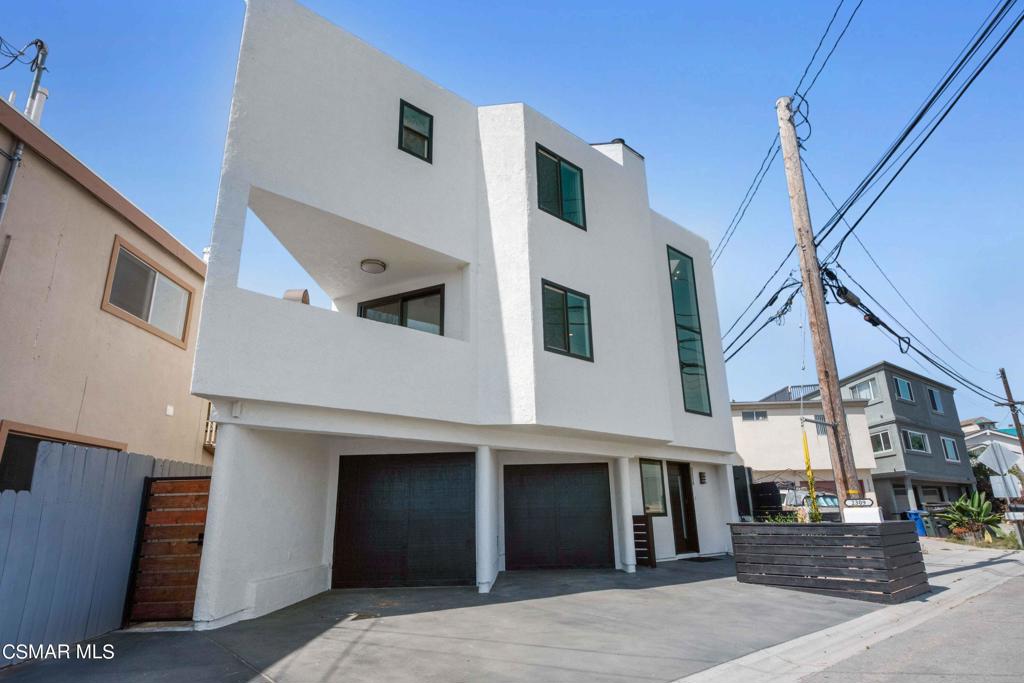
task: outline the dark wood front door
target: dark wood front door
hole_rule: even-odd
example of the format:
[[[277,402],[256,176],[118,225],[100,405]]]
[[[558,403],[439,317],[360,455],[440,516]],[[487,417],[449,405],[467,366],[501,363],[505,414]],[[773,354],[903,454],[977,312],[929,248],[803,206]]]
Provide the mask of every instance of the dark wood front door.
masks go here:
[[[473,453],[436,453],[407,455],[340,456],[332,586],[336,588],[362,587],[453,585],[474,584],[476,575],[475,552],[475,467]]]
[[[611,510],[608,465],[604,463],[509,465],[504,467],[504,494],[506,569],[614,567]]]
[[[136,551],[125,612],[125,622],[163,620],[192,620],[201,556],[211,478],[206,476],[180,478],[147,478],[145,482]]]
[[[689,463],[673,462],[666,462],[675,542],[676,554],[691,553],[699,552],[699,546],[690,467]]]

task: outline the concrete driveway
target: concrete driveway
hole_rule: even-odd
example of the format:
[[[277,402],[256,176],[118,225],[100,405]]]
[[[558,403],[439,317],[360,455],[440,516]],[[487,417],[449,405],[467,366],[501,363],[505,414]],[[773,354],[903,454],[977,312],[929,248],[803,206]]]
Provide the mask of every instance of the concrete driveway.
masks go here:
[[[880,609],[872,604],[735,582],[731,558],[703,562],[674,561],[630,575],[608,570],[504,572],[490,595],[478,595],[473,588],[437,588],[331,591],[264,617],[208,632],[114,633],[96,640],[114,645],[116,657],[109,661],[47,661],[28,663],[0,672],[1,681],[92,682],[131,681],[203,683],[209,681],[346,682],[463,681],[668,681]]]

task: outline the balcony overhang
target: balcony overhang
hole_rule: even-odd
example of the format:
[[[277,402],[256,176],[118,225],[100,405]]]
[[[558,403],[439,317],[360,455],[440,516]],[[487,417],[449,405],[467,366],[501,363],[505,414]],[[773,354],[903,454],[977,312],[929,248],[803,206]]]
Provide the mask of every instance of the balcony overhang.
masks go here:
[[[340,216],[253,186],[250,191],[249,207],[332,300],[410,280],[456,270],[466,265],[464,261]],[[380,259],[388,265],[384,273],[372,274],[363,271],[359,265],[363,259]]]

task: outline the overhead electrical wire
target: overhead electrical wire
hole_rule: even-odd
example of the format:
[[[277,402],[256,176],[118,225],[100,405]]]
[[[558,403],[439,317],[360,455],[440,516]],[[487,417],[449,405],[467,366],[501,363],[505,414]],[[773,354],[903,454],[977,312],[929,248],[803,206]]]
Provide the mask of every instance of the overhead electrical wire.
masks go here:
[[[858,11],[863,3],[863,0],[860,0],[854,8],[847,20],[845,25],[834,42],[831,49],[822,62],[811,81],[802,93],[799,90],[799,83],[795,93],[800,99],[805,99],[807,95],[812,88],[827,65],[833,54],[845,35]],[[836,15],[844,2],[841,0],[837,8]],[[826,30],[826,35],[832,24],[831,20]],[[832,19],[835,20],[835,13]],[[820,49],[821,43],[818,44]],[[815,54],[818,54],[816,49]],[[805,77],[807,72],[805,70]]]

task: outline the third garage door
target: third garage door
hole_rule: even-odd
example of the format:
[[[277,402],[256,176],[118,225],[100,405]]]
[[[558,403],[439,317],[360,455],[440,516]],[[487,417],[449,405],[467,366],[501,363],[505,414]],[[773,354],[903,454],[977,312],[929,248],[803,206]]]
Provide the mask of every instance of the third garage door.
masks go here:
[[[612,522],[608,468],[605,463],[575,463],[568,464],[507,465],[504,469],[504,491],[506,568],[510,570],[538,568],[613,567]]]

